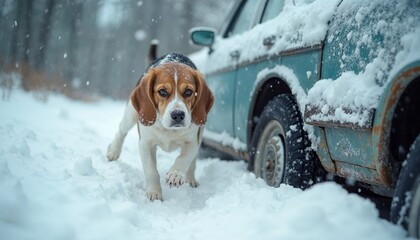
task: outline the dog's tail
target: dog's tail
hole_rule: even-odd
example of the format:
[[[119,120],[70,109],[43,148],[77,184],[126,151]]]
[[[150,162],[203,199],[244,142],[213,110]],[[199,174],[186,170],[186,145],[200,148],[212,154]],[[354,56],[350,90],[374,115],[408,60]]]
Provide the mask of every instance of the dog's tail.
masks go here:
[[[146,60],[147,66],[148,66],[154,62],[157,58],[157,50],[159,42],[159,40],[155,39],[153,39],[150,43],[150,45],[148,55],[147,62]]]

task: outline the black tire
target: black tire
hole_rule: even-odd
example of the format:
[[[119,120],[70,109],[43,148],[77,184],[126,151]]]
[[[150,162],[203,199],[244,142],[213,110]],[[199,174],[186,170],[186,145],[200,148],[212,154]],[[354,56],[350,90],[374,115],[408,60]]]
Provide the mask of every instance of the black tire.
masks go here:
[[[407,229],[410,236],[420,238],[420,134],[411,146],[405,162],[404,163],[398,179],[391,207],[391,219],[394,223],[402,225],[406,229]]]
[[[278,187],[283,183],[303,189],[307,188],[314,183],[315,177],[315,165],[318,160],[310,145],[307,134],[303,129],[303,123],[299,109],[293,95],[288,94],[284,94],[276,97],[267,104],[259,118],[251,142],[251,148],[249,152],[250,158],[247,170],[254,171],[255,175],[264,179],[268,185]]]

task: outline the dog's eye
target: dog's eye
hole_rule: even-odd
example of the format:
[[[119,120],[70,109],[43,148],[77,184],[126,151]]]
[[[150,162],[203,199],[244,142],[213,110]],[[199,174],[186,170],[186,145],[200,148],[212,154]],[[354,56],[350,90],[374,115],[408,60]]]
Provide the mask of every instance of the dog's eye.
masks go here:
[[[165,97],[167,97],[169,95],[167,91],[164,89],[160,89],[158,92],[160,96]]]
[[[192,90],[188,89],[185,90],[183,95],[185,96],[183,97],[190,97],[192,94]]]

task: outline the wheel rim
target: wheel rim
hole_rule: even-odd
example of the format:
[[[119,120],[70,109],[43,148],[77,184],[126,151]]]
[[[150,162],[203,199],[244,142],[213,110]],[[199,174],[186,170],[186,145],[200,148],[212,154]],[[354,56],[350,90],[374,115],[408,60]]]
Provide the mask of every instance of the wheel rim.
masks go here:
[[[420,186],[420,176],[418,176],[415,182],[413,192],[413,196],[412,203],[409,215],[408,228],[408,229],[410,236],[416,237],[420,237]]]
[[[283,182],[285,165],[285,149],[283,137],[284,136],[282,127],[278,121],[272,121],[267,124],[259,140],[254,164],[256,176],[264,179],[269,186],[278,187]]]

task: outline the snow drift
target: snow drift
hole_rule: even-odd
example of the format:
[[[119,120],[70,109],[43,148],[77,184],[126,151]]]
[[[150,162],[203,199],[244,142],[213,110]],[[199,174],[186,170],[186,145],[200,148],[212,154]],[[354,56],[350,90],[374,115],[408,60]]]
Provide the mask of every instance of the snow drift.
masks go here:
[[[406,235],[402,228],[379,218],[373,203],[356,195],[348,193],[338,185],[330,182],[316,185],[307,191],[302,191],[283,184],[280,188],[271,188],[246,170],[246,163],[239,161],[221,161],[217,159],[200,159],[197,164],[197,179],[200,184],[196,189],[185,186],[170,189],[161,178],[165,198],[163,202],[149,202],[144,193],[144,178],[138,152],[136,131],[129,133],[120,158],[117,162],[107,162],[105,152],[124,110],[125,102],[103,101],[89,104],[71,101],[59,96],[51,96],[48,103],[39,103],[29,94],[15,90],[10,101],[0,101],[0,209],[0,235],[2,239],[195,239],[379,239],[402,239]],[[173,163],[176,153],[158,152],[158,169],[161,175],[165,174]]]

